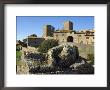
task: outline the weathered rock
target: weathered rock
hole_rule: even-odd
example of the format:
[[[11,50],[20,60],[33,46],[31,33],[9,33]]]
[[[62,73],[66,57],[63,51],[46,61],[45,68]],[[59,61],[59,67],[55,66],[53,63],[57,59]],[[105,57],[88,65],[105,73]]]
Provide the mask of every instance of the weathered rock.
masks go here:
[[[64,49],[62,50],[60,55],[58,56],[60,56],[61,60],[72,60],[76,59],[76,55],[75,50],[73,47],[68,47],[70,46],[66,45],[62,48]]]
[[[47,54],[48,54],[48,66],[51,66],[55,59],[54,56],[53,49],[52,49],[50,50],[49,50]]]
[[[31,59],[29,60],[33,59],[31,60],[43,61],[45,60],[45,54],[39,53],[30,53],[25,56],[26,59]]]
[[[79,55],[78,50],[75,46],[67,44],[63,44],[52,48],[48,50],[47,56],[48,58],[47,57],[48,62],[48,66],[52,66],[56,65],[63,66],[68,66],[72,63],[78,59],[76,58],[80,56]]]
[[[85,64],[87,63],[83,60],[79,61],[78,61],[71,65],[70,68],[74,68],[75,69],[81,65]]]
[[[85,63],[87,64],[83,64],[77,67],[76,70],[78,73],[79,74],[94,74],[94,68],[91,64]]]

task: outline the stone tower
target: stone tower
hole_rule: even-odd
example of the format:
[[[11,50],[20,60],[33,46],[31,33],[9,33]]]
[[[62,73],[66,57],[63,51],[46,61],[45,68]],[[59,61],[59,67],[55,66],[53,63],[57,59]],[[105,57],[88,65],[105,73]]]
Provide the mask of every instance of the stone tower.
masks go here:
[[[64,22],[64,30],[73,30],[73,23],[71,21],[68,21]]]
[[[45,25],[43,29],[43,37],[48,37],[48,36],[52,37],[54,32],[54,28],[55,29],[53,26],[49,25]]]

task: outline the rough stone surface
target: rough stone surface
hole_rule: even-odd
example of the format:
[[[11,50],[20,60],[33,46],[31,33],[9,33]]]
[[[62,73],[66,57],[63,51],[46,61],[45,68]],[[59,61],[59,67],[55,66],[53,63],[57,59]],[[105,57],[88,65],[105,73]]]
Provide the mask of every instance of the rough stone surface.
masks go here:
[[[44,61],[45,59],[45,55],[41,53],[28,53],[25,57],[26,59],[30,59],[38,61]]]
[[[85,64],[87,63],[83,60],[79,61],[78,61],[71,65],[70,68],[74,68],[75,69],[81,65],[84,64]]]
[[[66,44],[63,48],[63,50],[61,52],[60,56],[61,60],[68,60],[72,59],[72,60],[76,59],[75,56],[76,53],[74,48],[67,45]]]
[[[78,53],[77,54],[78,50],[72,45],[66,44],[61,44],[61,45],[54,47],[48,50],[47,56],[48,58],[48,66],[52,66],[57,63],[58,64],[59,62],[59,66],[61,64],[66,64],[66,61],[68,65],[69,62],[73,62],[77,60],[77,57],[75,57],[79,55],[77,55]]]

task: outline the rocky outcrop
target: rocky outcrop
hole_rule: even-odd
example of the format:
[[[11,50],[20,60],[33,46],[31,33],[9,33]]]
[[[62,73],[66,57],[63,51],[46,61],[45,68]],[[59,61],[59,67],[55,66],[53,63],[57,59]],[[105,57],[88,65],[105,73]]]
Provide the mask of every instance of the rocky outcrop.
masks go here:
[[[78,61],[77,61],[70,66],[70,68],[78,69],[76,68],[79,67],[79,66],[87,63],[86,61],[82,60]]]
[[[25,55],[25,57],[28,61],[28,58],[30,60],[41,61],[45,61],[45,54],[41,53],[27,53],[29,54]]]
[[[58,66],[62,66],[66,67],[70,66],[70,64],[76,61],[77,61],[77,60],[79,56],[78,48],[75,46],[67,44],[61,44],[61,45],[54,47],[48,50],[47,57],[48,62],[48,66],[56,66],[56,65]]]
[[[71,44],[64,43],[66,44],[61,44],[48,50],[48,52],[46,53],[40,53],[38,52],[34,53],[30,52],[30,53],[24,55],[23,53],[22,58],[22,60],[17,65],[17,74],[25,74],[29,73],[34,74],[83,74],[84,73],[89,74],[87,73],[92,74],[94,73],[94,67],[93,67],[85,61],[85,59],[80,56],[79,57],[79,52],[77,47]],[[24,57],[26,58],[23,58]]]

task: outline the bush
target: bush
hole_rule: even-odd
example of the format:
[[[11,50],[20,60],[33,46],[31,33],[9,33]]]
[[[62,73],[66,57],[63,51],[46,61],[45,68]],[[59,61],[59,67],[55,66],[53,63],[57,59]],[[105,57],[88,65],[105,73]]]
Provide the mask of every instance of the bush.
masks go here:
[[[18,51],[22,50],[22,47],[19,45],[16,46],[16,51]]]
[[[43,41],[39,47],[38,46],[38,51],[42,53],[46,53],[49,49],[58,45],[58,41],[56,40],[51,39]]]
[[[23,47],[27,47],[27,45],[23,40],[23,42],[19,40],[18,43],[19,43],[18,47],[19,45]]]
[[[40,46],[38,45],[33,46],[36,48],[37,48]]]
[[[94,65],[94,54],[88,54],[87,56],[87,60],[89,60],[91,65]]]
[[[79,74],[94,74],[94,67],[92,65],[88,64],[83,64],[81,65],[76,68]]]
[[[33,34],[29,36],[37,37],[37,35],[35,34]]]

